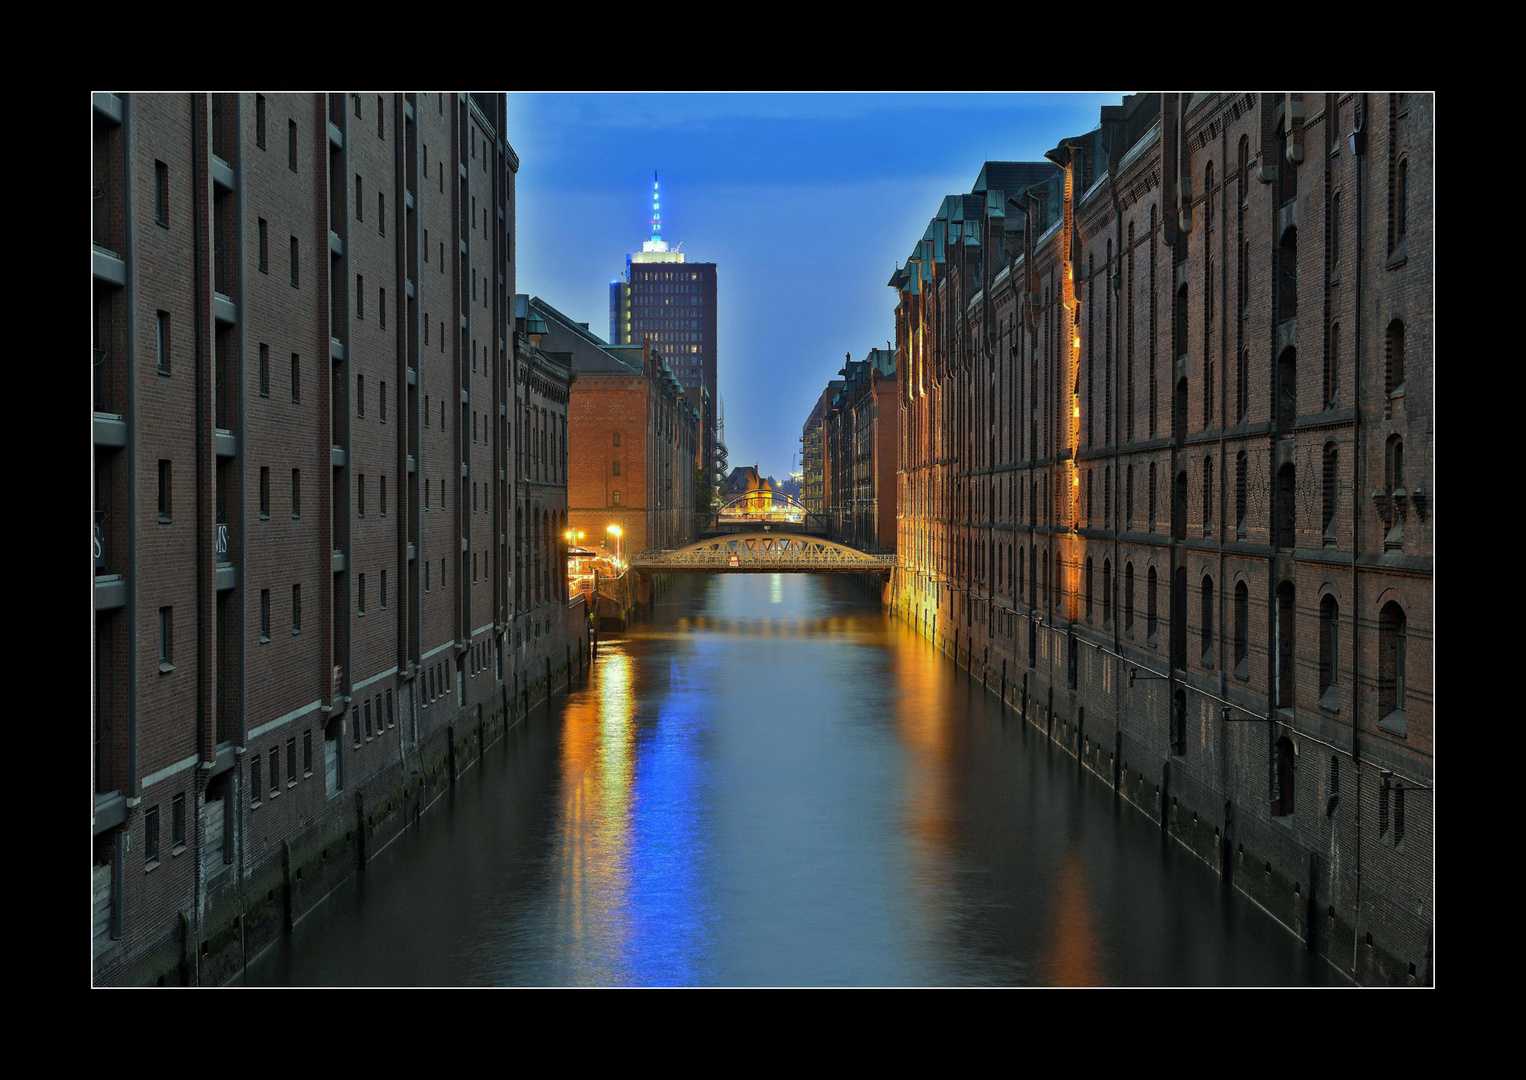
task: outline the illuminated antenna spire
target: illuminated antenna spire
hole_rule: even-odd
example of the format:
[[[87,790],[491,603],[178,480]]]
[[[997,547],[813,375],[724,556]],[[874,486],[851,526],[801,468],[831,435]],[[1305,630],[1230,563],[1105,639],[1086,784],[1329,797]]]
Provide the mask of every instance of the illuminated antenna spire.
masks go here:
[[[651,236],[642,246],[643,253],[667,253],[669,249],[667,244],[663,241],[661,233],[662,225],[660,209],[660,192],[657,173],[654,169],[652,199]]]
[[[652,230],[651,241],[661,242],[660,194],[656,170],[654,170],[654,176],[652,212]]]

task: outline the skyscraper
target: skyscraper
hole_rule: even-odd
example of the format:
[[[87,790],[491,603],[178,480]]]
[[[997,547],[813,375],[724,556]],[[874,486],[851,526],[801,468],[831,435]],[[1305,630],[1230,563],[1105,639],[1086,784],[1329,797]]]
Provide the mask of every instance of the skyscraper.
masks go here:
[[[610,343],[617,345],[639,345],[648,340],[662,355],[682,383],[691,402],[705,418],[701,462],[713,484],[718,486],[722,478],[718,457],[717,418],[719,407],[716,354],[716,264],[691,262],[663,239],[658,181],[654,171],[650,238],[642,244],[642,250],[627,255],[625,275],[610,284]]]

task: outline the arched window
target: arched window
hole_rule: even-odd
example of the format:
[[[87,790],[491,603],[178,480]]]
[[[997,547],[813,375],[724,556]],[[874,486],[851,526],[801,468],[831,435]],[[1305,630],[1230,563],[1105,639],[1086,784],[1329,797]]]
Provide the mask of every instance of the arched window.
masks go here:
[[[1186,537],[1187,474],[1184,469],[1177,474],[1173,489],[1172,512],[1172,537],[1179,541],[1184,541]]]
[[[1093,561],[1089,555],[1085,563],[1085,618],[1087,622],[1091,622],[1093,617]]]
[[[1249,618],[1247,585],[1242,581],[1236,583],[1234,601],[1234,658],[1237,675],[1243,678],[1248,677],[1248,636]]]
[[[1207,230],[1212,231],[1213,225],[1215,204],[1214,177],[1214,171],[1213,162],[1208,162],[1205,168],[1204,199],[1204,208],[1205,226]]]
[[[1130,561],[1125,568],[1123,591],[1124,613],[1123,621],[1125,634],[1132,636],[1134,609],[1134,569]]]
[[[1319,658],[1321,705],[1331,709],[1338,704],[1338,696],[1332,699],[1330,692],[1338,683],[1338,664],[1339,658],[1338,645],[1339,615],[1338,604],[1332,595],[1327,594],[1322,598],[1320,607]]]
[[[1147,623],[1146,628],[1147,642],[1152,645],[1156,643],[1158,607],[1157,600],[1157,575],[1155,567],[1150,566],[1147,573]]]
[[[1407,159],[1400,161],[1397,174],[1397,184],[1395,196],[1395,248],[1403,246],[1406,240],[1407,224]]]
[[[1283,465],[1277,474],[1277,519],[1278,529],[1277,546],[1279,550],[1291,550],[1295,547],[1296,531],[1296,477],[1294,464],[1290,462]]]
[[[1329,261],[1330,267],[1329,272],[1331,279],[1338,279],[1340,275],[1341,233],[1341,196],[1338,192],[1333,195],[1331,202],[1330,218]]]
[[[1404,448],[1402,438],[1396,433],[1388,438],[1385,448],[1385,489],[1388,495],[1385,501],[1388,530],[1384,540],[1386,549],[1398,549],[1402,547],[1403,507],[1408,496],[1404,478]]]
[[[1324,446],[1322,458],[1322,520],[1323,540],[1326,546],[1333,546],[1336,541],[1336,512],[1339,481],[1338,458],[1338,449],[1332,441]]]
[[[1277,708],[1290,709],[1294,707],[1294,606],[1295,590],[1292,582],[1285,581],[1277,588],[1275,613],[1276,661],[1274,699]]]
[[[1110,560],[1104,560],[1102,575],[1102,597],[1103,623],[1104,627],[1111,626],[1113,615],[1113,599],[1112,572]]]
[[[1213,460],[1210,455],[1204,459],[1204,471],[1202,505],[1203,513],[1203,528],[1205,536],[1211,536],[1213,531],[1214,491],[1214,473]]]
[[[1326,409],[1337,408],[1339,385],[1339,368],[1340,324],[1335,322],[1331,328],[1328,350],[1324,369],[1323,396]]]
[[[1285,432],[1297,415],[1297,363],[1296,348],[1288,347],[1279,355],[1277,368],[1280,411],[1279,422]]]
[[[1177,359],[1186,355],[1188,350],[1189,318],[1189,291],[1187,285],[1183,284],[1178,288],[1174,327],[1173,354]]]
[[[1244,421],[1248,411],[1249,389],[1249,347],[1244,347],[1240,352],[1237,359],[1236,388],[1236,415],[1237,421]]]
[[[1248,457],[1245,451],[1241,451],[1237,454],[1235,487],[1236,493],[1236,527],[1239,538],[1244,538],[1247,527],[1248,489]]]
[[[1279,817],[1290,816],[1294,811],[1294,773],[1295,753],[1290,739],[1284,735],[1276,744],[1276,792],[1272,806],[1272,815]]]
[[[1401,320],[1395,319],[1389,325],[1386,332],[1385,355],[1385,391],[1390,395],[1403,393],[1405,378],[1405,325]]]
[[[1407,619],[1403,608],[1395,601],[1390,601],[1381,610],[1379,616],[1379,629],[1378,712],[1381,725],[1389,730],[1405,735],[1407,694],[1406,677],[1406,653]]]
[[[1205,666],[1212,666],[1212,654],[1214,631],[1214,585],[1211,576],[1205,576],[1202,581],[1201,596],[1201,613],[1200,618],[1202,653],[1202,659]]]
[[[1298,241],[1296,228],[1289,228],[1283,233],[1278,252],[1278,262],[1277,297],[1279,322],[1297,318],[1298,306]]]
[[[1123,527],[1124,531],[1134,531],[1134,467],[1132,463],[1126,467],[1125,510]]]

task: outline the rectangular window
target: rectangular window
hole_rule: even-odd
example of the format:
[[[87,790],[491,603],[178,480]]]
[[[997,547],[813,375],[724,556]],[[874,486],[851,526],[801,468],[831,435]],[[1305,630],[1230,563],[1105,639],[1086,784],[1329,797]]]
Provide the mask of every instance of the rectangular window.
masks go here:
[[[381,329],[386,329],[387,300],[385,288],[381,288],[379,296],[379,324]]]
[[[310,730],[303,733],[303,772],[305,776],[310,776],[312,771],[312,734]]]
[[[259,347],[259,392],[261,397],[269,397],[270,378],[269,357],[269,346],[262,343]]]
[[[174,796],[172,800],[172,853],[184,848],[187,842],[187,826],[185,806],[185,797],[182,792]]]
[[[280,776],[280,765],[279,752],[278,748],[272,748],[269,752],[269,789],[272,794],[277,794],[279,790]]]
[[[159,648],[159,667],[161,672],[167,672],[173,670],[173,642],[172,607],[161,607],[159,611],[158,624]]]
[[[292,586],[292,630],[295,635],[301,633],[301,602],[300,583]]]
[[[296,770],[296,745],[295,736],[287,739],[286,750],[286,773],[288,786],[294,785],[297,779]]]
[[[613,491],[612,505],[617,506],[621,505],[621,492],[617,489]]]
[[[357,416],[364,418],[364,406],[363,375],[356,375],[356,388]]]
[[[169,223],[168,188],[168,167],[163,161],[155,161],[155,201],[156,219],[159,224],[167,227]]]
[[[297,162],[297,126],[295,120],[289,120],[288,131],[289,136],[288,143],[289,167],[292,171],[296,171],[298,167]]]
[[[357,507],[358,517],[365,518],[365,474],[358,474],[357,493]]]
[[[381,382],[380,387],[379,405],[380,413],[380,423],[387,423],[387,386],[386,382]]]
[[[268,273],[268,222],[262,218],[258,220],[258,268],[261,273]]]
[[[428,256],[429,240],[428,230],[425,228],[423,243],[423,257],[426,264],[429,262]],[[426,163],[425,174],[427,177],[427,152],[426,155]],[[426,332],[426,344],[427,342],[427,330]]]
[[[268,520],[270,516],[270,468],[263,465],[260,469],[259,492],[259,514],[261,520]]]
[[[384,193],[378,191],[378,218],[379,234],[385,237],[385,223],[386,219],[385,212],[385,198]]]
[[[159,808],[155,805],[144,814],[144,846],[145,864],[151,866],[158,863],[159,856]]]
[[[356,173],[355,180],[355,196],[354,200],[355,204],[356,220],[363,220],[363,209],[362,180],[360,175]]]
[[[373,737],[372,714],[372,702],[368,700],[363,704],[364,722],[364,730],[367,741]]]
[[[164,311],[157,311],[157,338],[156,343],[157,369],[160,374],[167,375],[171,373],[171,357],[170,314]]]
[[[299,373],[300,367],[299,354],[293,353],[291,359],[291,399],[293,403],[300,403],[300,384]]]
[[[300,518],[300,469],[293,469],[291,480],[291,515],[293,519]]]
[[[381,610],[386,610],[387,606],[387,572],[385,569],[381,571],[379,602]]]
[[[294,287],[299,287],[299,254],[298,239],[293,235],[290,240],[291,284]]]
[[[378,138],[385,138],[385,125],[384,120],[385,116],[384,101],[382,95],[378,95]]]
[[[270,593],[268,588],[260,591],[260,634],[262,643],[268,643],[270,639]]]
[[[167,522],[171,520],[171,462],[161,458],[158,462],[158,513],[160,522]]]
[[[358,576],[357,598],[358,596],[358,613],[363,616],[365,613],[365,574],[361,572]]]
[[[259,753],[255,753],[250,755],[250,781],[251,805],[259,806],[263,794],[261,760]]]
[[[387,515],[387,498],[386,475],[380,477],[380,486],[379,509],[380,515],[384,517]]]
[[[385,694],[385,713],[386,725],[390,728],[395,726],[395,719],[393,705],[393,698],[392,691],[388,690]]]
[[[256,95],[255,109],[256,129],[256,141],[259,148],[264,149],[266,144],[266,103],[263,95]]]
[[[356,284],[356,316],[358,320],[364,320],[364,297],[365,293],[364,284],[364,279],[362,275],[357,275]]]

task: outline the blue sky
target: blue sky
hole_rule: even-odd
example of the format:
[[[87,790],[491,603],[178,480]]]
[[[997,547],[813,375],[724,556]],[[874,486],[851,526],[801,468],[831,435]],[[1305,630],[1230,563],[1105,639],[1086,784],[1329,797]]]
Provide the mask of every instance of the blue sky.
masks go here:
[[[803,420],[849,351],[856,360],[893,337],[894,294],[885,284],[921,235],[944,195],[967,192],[986,160],[1037,160],[1063,138],[1095,128],[1101,105],[1119,103],[1119,94],[509,94],[509,138],[522,162],[517,180],[517,289],[543,298],[603,337],[608,332],[608,286],[649,233],[651,175],[656,169],[662,184],[663,237],[694,261],[718,264],[718,373],[731,465],[754,464],[782,481],[792,466]]]

